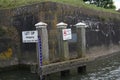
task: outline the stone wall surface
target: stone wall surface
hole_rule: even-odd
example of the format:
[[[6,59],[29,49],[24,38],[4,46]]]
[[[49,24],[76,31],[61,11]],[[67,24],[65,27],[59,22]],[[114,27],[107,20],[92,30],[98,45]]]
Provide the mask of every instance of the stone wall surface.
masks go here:
[[[119,45],[120,41],[120,36],[119,38],[120,32],[120,14],[118,14],[106,12],[94,10],[88,8],[78,7],[67,5],[59,3],[51,2],[42,2],[40,3],[31,5],[23,6],[15,8],[9,9],[0,10],[0,47],[1,45],[0,52],[0,67],[13,65],[20,64],[29,64],[36,63],[37,58],[36,57],[36,45],[35,43],[29,44],[22,43],[22,34],[21,36],[22,31],[33,30],[35,30],[35,24],[40,21],[45,22],[48,24],[49,41],[50,51],[50,57],[51,61],[55,61],[54,60],[52,57],[56,58],[55,57],[57,54],[57,43],[56,36],[57,38],[56,32],[57,34],[56,28],[56,24],[60,22],[64,22],[68,24],[68,28],[72,28],[72,32],[75,33],[76,33],[75,27],[74,25],[79,22],[85,22],[88,26],[86,29],[86,37],[87,45],[86,45],[88,52],[94,48],[95,46],[96,51],[100,51],[99,47],[104,46],[105,46],[107,50],[111,45],[111,43],[113,47],[117,45]],[[72,56],[76,47],[76,42],[71,42],[70,44],[69,42],[70,52]]]

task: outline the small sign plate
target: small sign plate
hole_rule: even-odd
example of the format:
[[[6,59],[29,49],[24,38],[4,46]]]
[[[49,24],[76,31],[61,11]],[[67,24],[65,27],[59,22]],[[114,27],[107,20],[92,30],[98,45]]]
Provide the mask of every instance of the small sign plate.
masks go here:
[[[68,40],[72,39],[71,29],[63,29],[62,32],[63,36],[63,40]]]
[[[38,31],[23,31],[22,34],[22,39],[23,43],[34,43],[38,42]]]

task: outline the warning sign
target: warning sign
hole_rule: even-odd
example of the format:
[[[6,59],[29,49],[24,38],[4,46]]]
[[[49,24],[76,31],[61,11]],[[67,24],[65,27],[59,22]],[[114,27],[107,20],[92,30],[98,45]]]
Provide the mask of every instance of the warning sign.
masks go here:
[[[67,40],[72,39],[71,29],[63,29],[62,32],[63,36],[63,40]]]
[[[23,31],[22,34],[22,39],[23,43],[33,43],[38,42],[38,31]]]

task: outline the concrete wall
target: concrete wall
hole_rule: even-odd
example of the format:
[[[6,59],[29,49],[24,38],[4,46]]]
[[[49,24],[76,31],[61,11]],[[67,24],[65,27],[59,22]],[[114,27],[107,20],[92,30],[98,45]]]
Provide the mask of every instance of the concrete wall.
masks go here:
[[[44,2],[36,4],[30,5],[29,5],[11,9],[8,9],[0,10],[0,30],[6,33],[7,34],[3,34],[1,33],[2,36],[0,36],[0,47],[1,45],[0,54],[0,67],[14,65],[19,64],[17,63],[23,64],[27,64],[36,63],[36,46],[33,42],[33,44],[23,44],[22,41],[21,31],[31,30],[35,30],[35,28],[34,24],[40,21],[46,22],[48,25],[49,38],[50,54],[51,57],[54,57],[57,55],[57,46],[56,33],[57,33],[55,29],[56,29],[56,24],[62,21],[68,24],[68,27],[72,28],[74,34],[76,32],[75,29],[74,25],[79,22],[81,21],[85,22],[85,23],[90,26],[86,29],[86,35],[87,43],[86,48],[87,46],[88,53],[92,52],[93,54],[94,50],[98,52],[104,49],[105,49],[106,52],[109,48],[109,50],[113,47],[116,47],[117,45],[117,50],[118,52],[119,46],[120,37],[119,39],[120,30],[119,32],[120,25],[119,20],[120,22],[120,15],[118,14],[111,13],[107,12],[99,11],[94,10],[80,7],[76,7],[68,5],[55,3],[51,2]],[[74,53],[74,51],[76,47],[76,42],[71,42],[73,43],[69,43],[71,53]],[[51,58],[51,61],[55,61],[53,60],[55,59]],[[110,47],[112,43],[112,46],[110,49],[109,45]],[[114,48],[115,51],[116,48]],[[105,48],[102,47],[104,46]]]

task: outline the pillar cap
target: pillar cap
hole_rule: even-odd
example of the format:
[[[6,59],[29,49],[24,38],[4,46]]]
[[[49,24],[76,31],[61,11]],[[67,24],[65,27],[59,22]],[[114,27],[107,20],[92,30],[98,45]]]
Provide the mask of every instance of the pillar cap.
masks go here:
[[[61,22],[57,24],[57,28],[66,28],[68,24],[64,23],[65,22]]]
[[[43,22],[39,22],[35,24],[36,28],[46,28],[47,24]]]
[[[86,28],[87,26],[85,23],[81,22],[80,22],[75,25],[77,28],[82,27]]]

